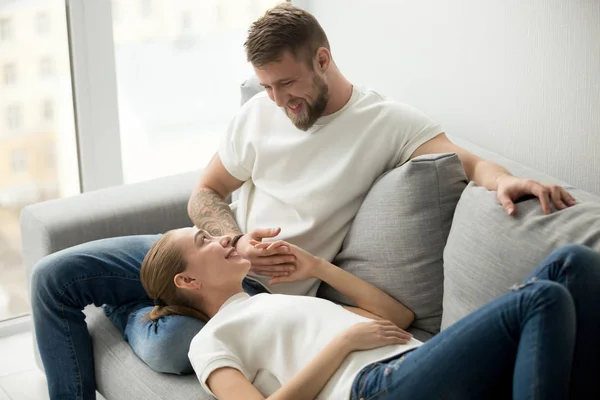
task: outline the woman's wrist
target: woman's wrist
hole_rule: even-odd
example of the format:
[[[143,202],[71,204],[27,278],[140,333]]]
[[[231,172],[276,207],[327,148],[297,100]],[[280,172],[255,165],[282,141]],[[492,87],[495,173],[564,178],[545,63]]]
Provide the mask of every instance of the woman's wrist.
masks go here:
[[[334,346],[340,353],[347,355],[354,351],[354,350],[352,341],[345,330],[333,338],[330,345]]]
[[[321,258],[317,257],[315,257],[315,264],[312,270],[312,273],[313,277],[318,279],[323,280],[322,278],[323,274],[326,270],[331,264],[325,260]]]

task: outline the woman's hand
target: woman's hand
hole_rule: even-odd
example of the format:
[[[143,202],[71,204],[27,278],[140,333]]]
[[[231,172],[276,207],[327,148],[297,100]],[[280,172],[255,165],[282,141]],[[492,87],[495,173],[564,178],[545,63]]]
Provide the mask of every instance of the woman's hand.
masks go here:
[[[297,246],[281,240],[270,243],[266,242],[251,242],[256,248],[266,252],[272,252],[281,247],[289,249],[288,254],[295,257],[295,261],[290,262],[295,266],[295,270],[289,271],[286,275],[272,278],[269,282],[270,285],[286,282],[291,282],[305,280],[314,277],[316,269],[322,260]]]
[[[357,323],[345,331],[340,334],[340,338],[344,344],[351,351],[368,350],[388,345],[401,344],[406,344],[412,338],[411,334],[401,329],[391,322],[386,320],[376,320],[372,321]]]
[[[259,228],[245,234],[238,241],[236,247],[237,253],[251,262],[252,266],[250,271],[257,274],[271,277],[286,276],[289,272],[294,270],[293,261],[296,259],[291,255],[288,247],[283,245],[268,251],[256,247],[256,243],[261,243],[263,239],[276,237],[281,232],[281,228],[269,229]],[[265,244],[270,245],[267,241]]]

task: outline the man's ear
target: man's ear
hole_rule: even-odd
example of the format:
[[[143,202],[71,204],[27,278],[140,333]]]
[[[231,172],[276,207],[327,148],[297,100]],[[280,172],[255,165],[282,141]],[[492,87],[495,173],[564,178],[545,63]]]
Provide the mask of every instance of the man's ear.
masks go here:
[[[331,55],[330,51],[326,48],[325,47],[321,47],[317,49],[316,58],[317,67],[323,74],[329,68],[331,61]]]
[[[176,287],[184,289],[193,290],[198,290],[201,286],[201,282],[195,278],[192,277],[184,273],[180,273],[174,276],[174,282]]]

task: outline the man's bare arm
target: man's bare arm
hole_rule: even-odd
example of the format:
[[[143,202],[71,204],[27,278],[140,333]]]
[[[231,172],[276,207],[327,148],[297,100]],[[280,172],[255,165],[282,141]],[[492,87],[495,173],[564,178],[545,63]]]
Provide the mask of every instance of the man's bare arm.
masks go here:
[[[188,214],[193,223],[199,228],[205,230],[214,236],[229,235],[235,235],[242,233],[229,206],[225,200],[232,192],[241,186],[243,182],[235,178],[226,170],[217,154],[215,154],[205,169],[188,202]]]
[[[224,198],[211,189],[205,188],[198,188],[194,193],[190,199],[188,206],[189,213],[192,220],[197,227],[206,231],[213,236],[231,235],[233,236],[242,233],[234,218],[232,211]]]

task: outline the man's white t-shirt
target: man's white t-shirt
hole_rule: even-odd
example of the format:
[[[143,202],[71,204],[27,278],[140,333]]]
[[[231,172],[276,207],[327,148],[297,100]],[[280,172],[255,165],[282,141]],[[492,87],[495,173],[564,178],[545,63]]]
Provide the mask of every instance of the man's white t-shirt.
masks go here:
[[[271,294],[262,294],[251,296],[242,292],[229,298],[221,307],[217,313],[192,340],[188,356],[200,382],[206,391],[213,394],[206,384],[209,375],[218,368],[231,367],[238,370],[266,397],[288,382],[340,333],[357,323],[371,320],[351,312],[332,302],[315,297]],[[321,391],[317,399],[341,400],[350,398],[350,391],[355,378],[362,368],[369,364],[400,354],[417,347],[422,343],[413,338],[405,345],[389,345],[366,351],[356,351],[349,354]]]
[[[219,156],[224,166],[233,177],[245,182],[241,187],[239,200],[231,206],[242,232],[248,232],[256,228],[268,228],[281,227],[281,233],[276,239],[286,240],[321,258],[331,261],[339,251],[352,221],[373,183],[385,172],[406,162],[418,147],[442,132],[440,126],[425,114],[410,106],[386,99],[374,91],[354,88],[351,98],[345,106],[336,113],[320,118],[315,125],[306,132],[296,128],[282,110],[263,91],[244,104],[229,126],[219,150]],[[274,293],[315,295],[320,281],[314,279],[268,286],[269,277],[249,274]]]

